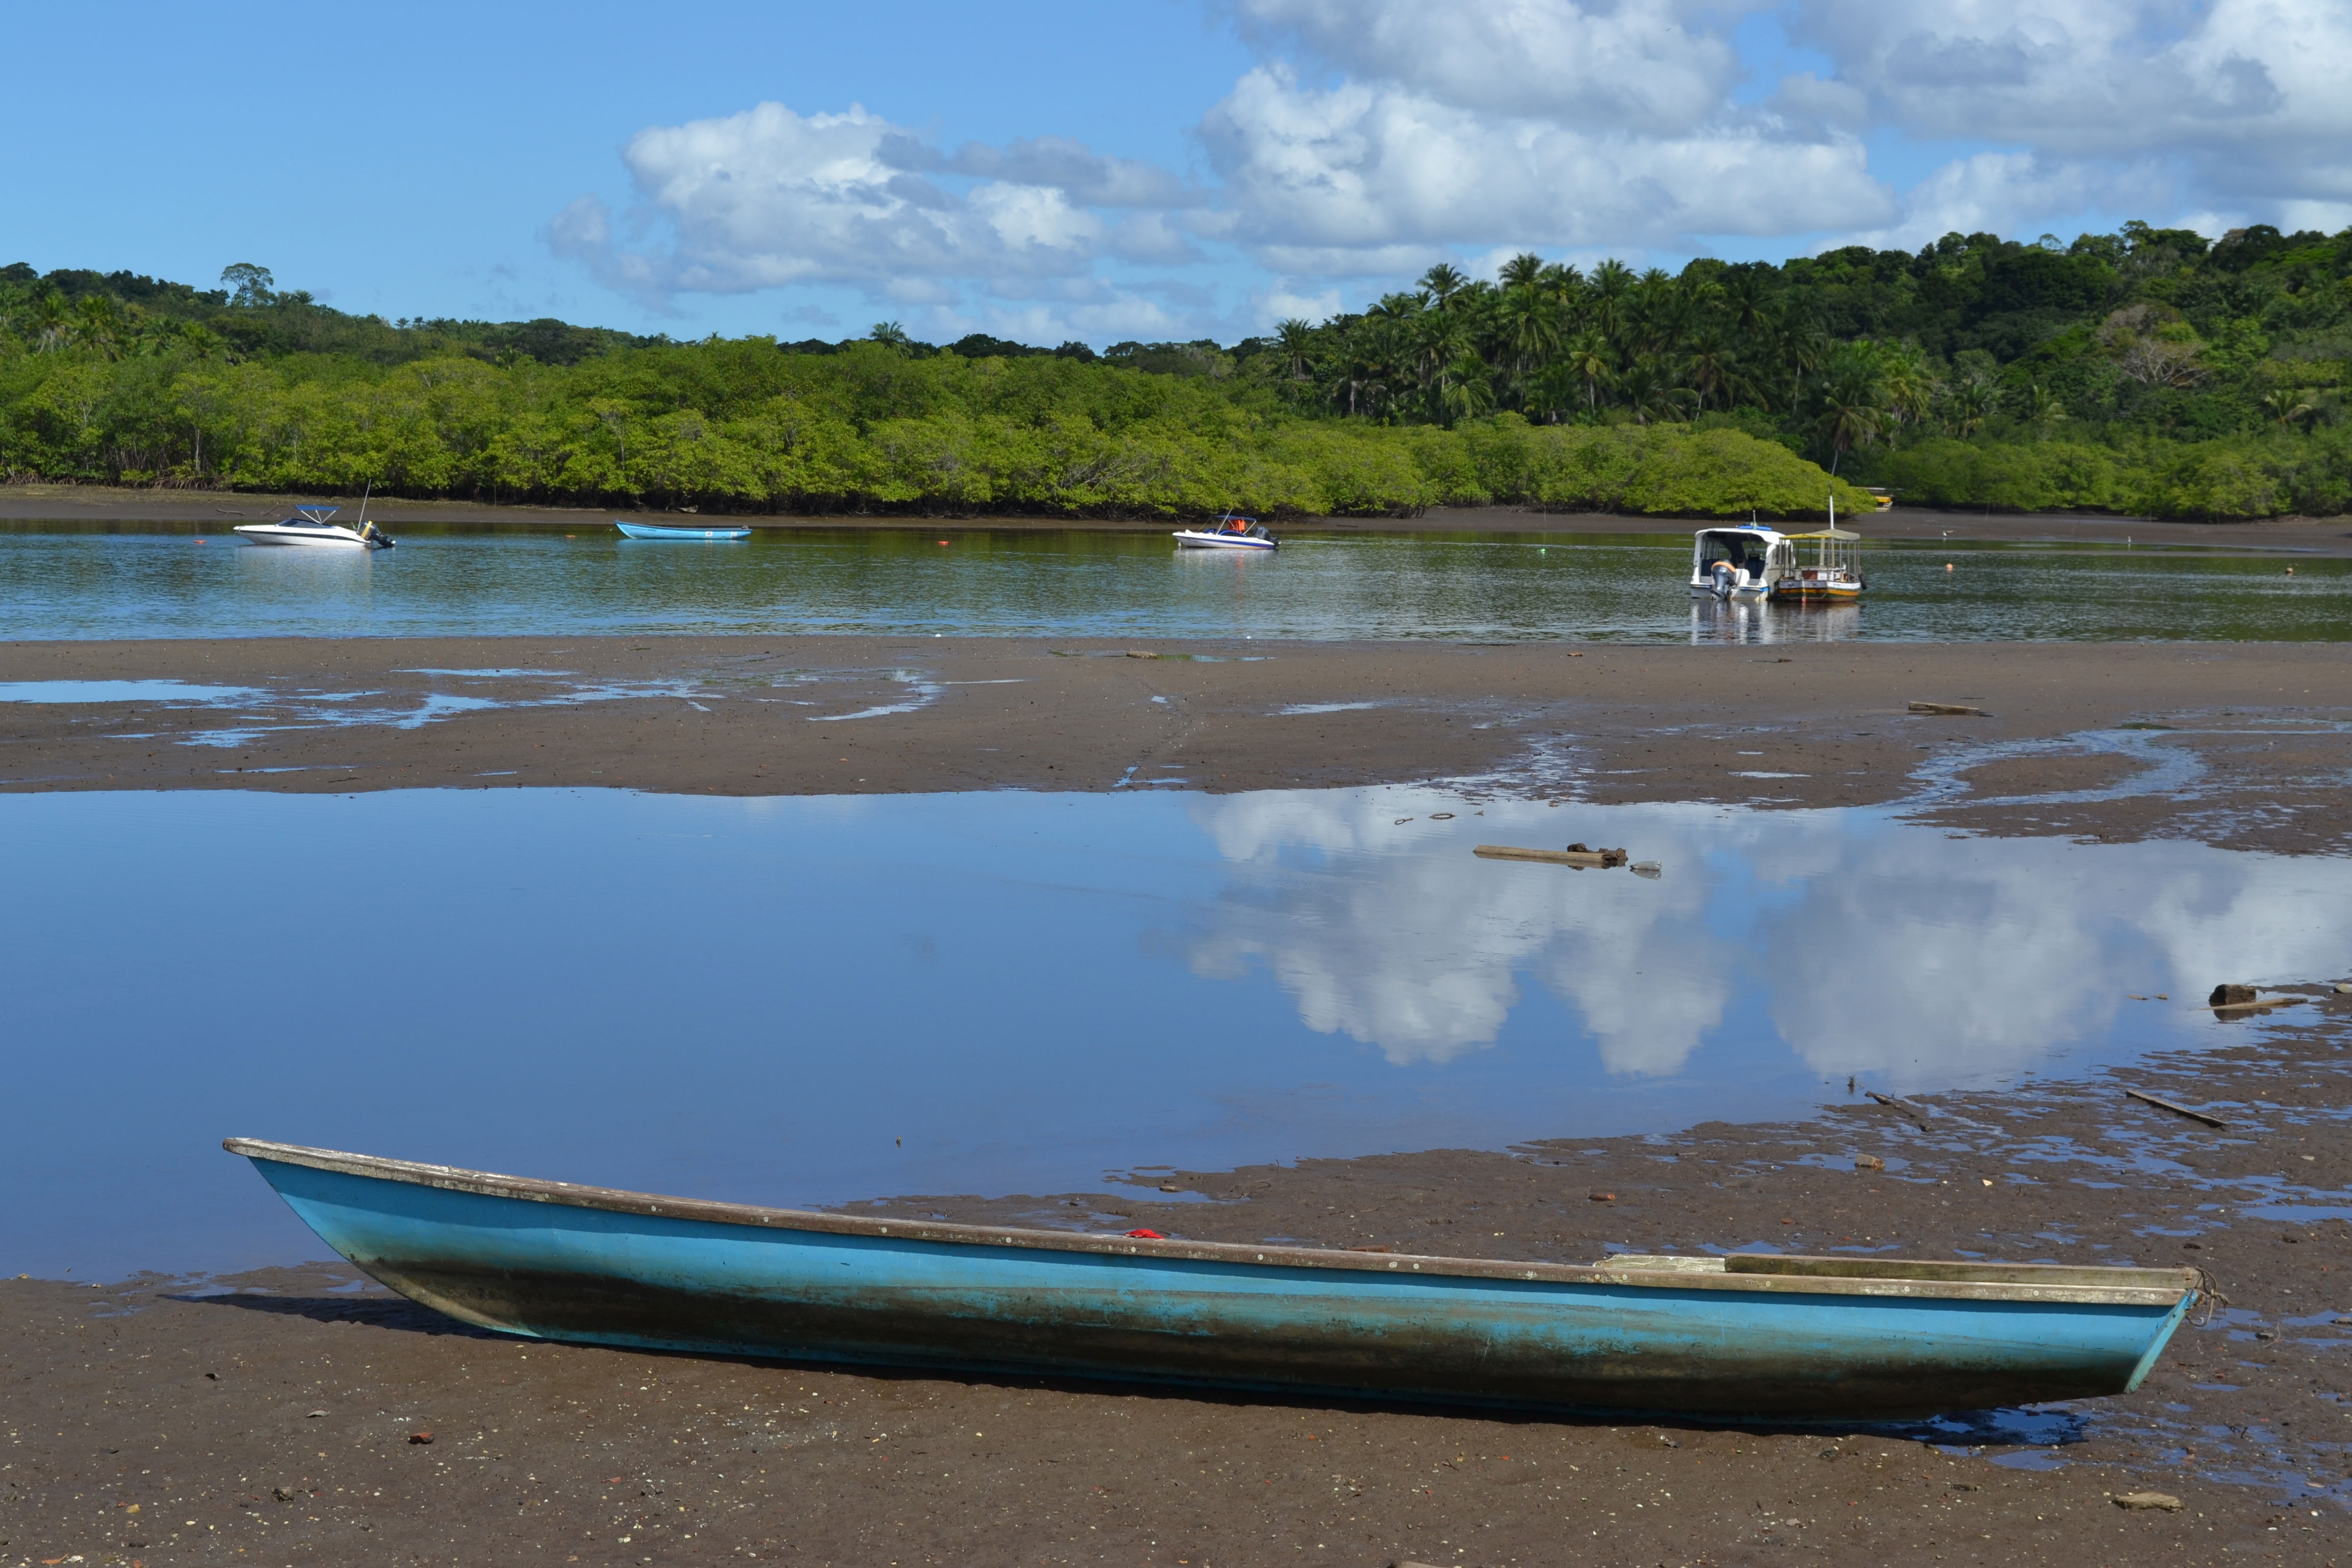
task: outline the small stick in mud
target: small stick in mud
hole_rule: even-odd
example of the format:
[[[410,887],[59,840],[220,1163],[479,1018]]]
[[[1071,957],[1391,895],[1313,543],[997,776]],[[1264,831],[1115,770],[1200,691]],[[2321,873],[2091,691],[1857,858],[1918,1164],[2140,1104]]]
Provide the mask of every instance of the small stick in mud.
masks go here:
[[[1578,844],[1562,850],[1554,850],[1491,845],[1476,845],[1472,852],[1479,858],[1536,861],[1568,865],[1576,868],[1611,868],[1625,865],[1631,857],[1622,848],[1593,850]]]
[[[2207,1005],[2217,1013],[2259,1009],[2298,1005],[2308,999],[2304,997],[2278,994],[2262,995],[2252,986],[2218,984],[2209,996]]]
[[[1929,1131],[1927,1120],[1927,1112],[1912,1102],[1875,1091],[1864,1090],[1867,1097],[1882,1105],[1902,1111],[1924,1132]]]
[[[1973,706],[1918,700],[1907,702],[1907,711],[1914,714],[1953,716],[1990,716],[1985,710]]]
[[[2137,1089],[2126,1089],[2125,1092],[2129,1097],[2216,1129],[2224,1129],[2229,1125],[2225,1121]]]

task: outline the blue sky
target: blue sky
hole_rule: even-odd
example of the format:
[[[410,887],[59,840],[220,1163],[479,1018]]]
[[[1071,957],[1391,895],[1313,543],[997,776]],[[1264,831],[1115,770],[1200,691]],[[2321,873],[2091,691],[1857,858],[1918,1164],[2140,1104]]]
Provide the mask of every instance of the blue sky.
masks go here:
[[[1444,9],[1406,0],[1135,0],[1114,5],[1057,3],[466,6],[429,2],[395,7],[118,5],[102,17],[56,7],[11,17],[13,72],[0,122],[16,153],[0,166],[0,261],[130,269],[208,285],[230,261],[256,261],[342,309],[399,316],[556,317],[646,331],[842,336],[889,318],[934,341],[975,329],[1033,341],[1243,335],[1283,316],[1358,307],[1441,258],[1480,271],[1512,251],[1675,263],[1695,253],[1776,258],[1844,241],[1914,246],[1950,227],[2067,236],[2137,216],[2215,229],[2252,220],[2336,229],[2352,221],[2352,7],[2319,0],[1495,0]]]

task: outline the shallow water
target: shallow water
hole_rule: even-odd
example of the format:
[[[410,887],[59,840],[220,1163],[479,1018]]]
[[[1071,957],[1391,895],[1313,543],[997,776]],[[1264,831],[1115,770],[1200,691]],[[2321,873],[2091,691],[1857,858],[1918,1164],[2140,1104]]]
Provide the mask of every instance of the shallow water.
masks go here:
[[[1861,606],[1764,607],[1692,600],[1686,589],[1691,535],[1291,534],[1277,556],[1176,550],[1158,534],[1066,531],[775,530],[738,544],[630,542],[605,529],[567,535],[530,528],[406,529],[396,551],[368,552],[246,545],[230,534],[152,525],[0,524],[0,637],[65,637],[751,632],[1299,638],[1585,638],[1643,641],[2113,639],[2344,640],[2352,635],[2352,561],[2091,547],[1865,545],[1869,601]]]
[[[137,1268],[226,1268],[317,1256],[320,1247],[218,1140],[237,1133],[618,1186],[800,1205],[894,1194],[1098,1191],[1107,1173],[1677,1129],[1701,1121],[1797,1115],[1858,1085],[1899,1093],[2065,1073],[2263,1030],[2189,1005],[2219,974],[2263,983],[2327,974],[2352,912],[2352,862],[2234,854],[2181,842],[2104,846],[1958,837],[1874,810],[1756,812],[1703,805],[1546,807],[1426,786],[1324,792],[716,799],[591,791],[443,791],[333,796],[196,793],[0,795],[0,983],[10,1000],[10,1139],[0,1146],[0,1272],[111,1277]],[[1661,878],[1474,858],[1476,842],[1557,845],[1570,838],[1628,847]]]

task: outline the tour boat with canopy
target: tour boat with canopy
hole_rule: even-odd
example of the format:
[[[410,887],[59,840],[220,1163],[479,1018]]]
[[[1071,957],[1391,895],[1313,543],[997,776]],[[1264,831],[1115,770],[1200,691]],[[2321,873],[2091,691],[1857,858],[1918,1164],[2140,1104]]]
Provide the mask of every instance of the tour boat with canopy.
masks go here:
[[[1788,536],[1788,543],[1796,558],[1772,584],[1770,595],[1775,602],[1819,603],[1857,602],[1866,585],[1854,556],[1859,535],[1832,524],[1827,530]],[[1810,562],[1804,559],[1807,545],[1811,546]]]
[[[1181,548],[1216,548],[1257,551],[1272,551],[1278,548],[1278,542],[1256,519],[1228,513],[1219,519],[1212,528],[1174,531],[1173,536]]]

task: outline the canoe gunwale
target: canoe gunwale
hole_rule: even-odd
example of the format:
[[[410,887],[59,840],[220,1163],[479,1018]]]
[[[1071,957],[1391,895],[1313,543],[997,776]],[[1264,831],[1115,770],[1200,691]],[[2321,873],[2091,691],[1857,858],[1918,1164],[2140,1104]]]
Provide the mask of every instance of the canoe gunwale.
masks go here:
[[[1669,1289],[2140,1307],[2176,1307],[2199,1286],[2196,1269],[2022,1264],[1919,1263],[1917,1275],[1890,1273],[1911,1260],[1739,1254],[1724,1260],[1720,1271],[1689,1267],[1700,1259],[1675,1259],[1682,1267],[1615,1267],[1358,1252],[1313,1247],[1188,1241],[937,1222],[918,1223],[608,1189],[232,1136],[222,1142],[228,1152],[253,1159],[397,1183],[573,1208],[763,1229],[812,1232],[891,1241],[996,1247],[1179,1261],[1342,1270],[1370,1275],[1642,1287]]]

